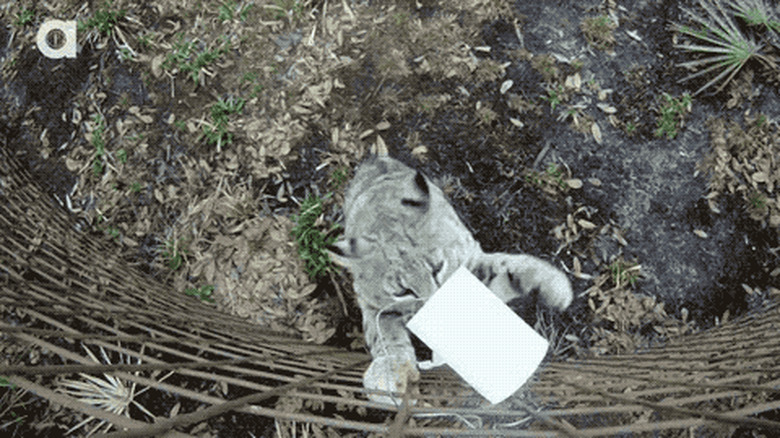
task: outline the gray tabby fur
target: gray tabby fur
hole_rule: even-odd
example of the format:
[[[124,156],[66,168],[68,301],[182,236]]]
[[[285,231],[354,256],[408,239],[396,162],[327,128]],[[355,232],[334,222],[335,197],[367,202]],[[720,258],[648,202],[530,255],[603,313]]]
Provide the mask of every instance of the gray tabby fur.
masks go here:
[[[407,383],[419,377],[415,355],[405,324],[424,303],[459,266],[464,265],[504,302],[523,296],[536,289],[543,302],[554,309],[563,310],[569,306],[573,297],[570,284],[565,274],[545,261],[529,255],[498,253],[485,253],[459,218],[441,190],[420,173],[387,156],[376,156],[360,164],[347,191],[344,204],[345,234],[335,245],[340,254],[330,253],[333,259],[350,270],[354,280],[354,288],[363,318],[363,327],[367,344],[374,360],[364,375],[364,385],[367,389],[404,393]],[[385,403],[399,403],[397,398],[373,393],[368,396],[375,401]]]

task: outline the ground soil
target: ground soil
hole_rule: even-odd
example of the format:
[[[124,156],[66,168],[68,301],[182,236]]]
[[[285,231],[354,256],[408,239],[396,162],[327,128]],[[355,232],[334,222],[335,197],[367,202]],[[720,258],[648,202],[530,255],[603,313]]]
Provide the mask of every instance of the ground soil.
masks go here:
[[[654,136],[662,93],[678,96],[696,89],[701,83],[677,83],[686,72],[675,66],[687,56],[674,48],[670,23],[684,20],[678,2],[645,0],[628,2],[515,2],[499,14],[477,15],[435,2],[402,2],[392,11],[370,2],[349,2],[358,17],[333,44],[343,62],[322,75],[337,80],[324,104],[308,106],[318,117],[305,116],[289,142],[293,153],[281,172],[260,176],[246,170],[243,156],[232,166],[231,148],[254,142],[251,135],[233,125],[235,140],[218,153],[192,130],[180,130],[165,121],[173,114],[185,122],[196,122],[216,97],[239,93],[239,73],[252,70],[241,62],[252,50],[238,48],[225,56],[205,85],[196,86],[180,72],[176,76],[176,98],[170,98],[173,77],[152,73],[155,55],[169,53],[174,33],[164,30],[171,26],[191,27],[198,10],[183,11],[163,5],[127,6],[147,29],[160,33],[159,48],[128,64],[118,55],[117,40],[102,36],[86,42],[77,59],[53,60],[43,57],[30,41],[43,17],[24,27],[14,24],[16,8],[1,18],[0,46],[3,74],[0,84],[0,135],[3,147],[13,149],[60,208],[66,208],[66,194],[85,213],[101,201],[87,196],[102,180],[83,176],[91,171],[91,155],[74,153],[78,146],[89,150],[89,134],[73,111],[78,108],[85,118],[98,102],[112,129],[136,107],[153,112],[156,119],[142,130],[149,145],[133,169],[150,183],[136,196],[117,202],[113,226],[151,221],[135,245],[120,245],[127,257],[160,276],[159,248],[174,222],[184,214],[187,199],[158,206],[154,187],[174,186],[194,200],[217,181],[200,172],[203,187],[187,191],[186,156],[209,163],[211,171],[235,170],[229,181],[246,183],[257,215],[293,215],[307,194],[329,192],[332,170],[356,165],[371,144],[384,143],[391,154],[426,173],[445,187],[455,207],[486,251],[528,252],[573,270],[575,257],[583,275],[573,281],[578,296],[565,321],[586,344],[588,325],[593,321],[585,291],[618,259],[642,265],[631,292],[663,302],[670,317],[682,319],[684,307],[700,329],[710,326],[727,311],[733,316],[759,308],[771,287],[780,288],[779,277],[770,275],[779,264],[777,230],[750,218],[743,200],[735,195],[720,196],[718,215],[707,204],[709,176],[696,167],[711,150],[708,119],[719,118],[741,122],[745,114],[763,114],[776,126],[780,116],[778,84],[749,63],[751,97],[730,108],[725,105],[728,91],[695,97],[678,135],[672,139]],[[265,35],[269,42],[260,69],[266,94],[248,103],[245,112],[268,117],[310,92],[303,80],[318,83],[290,62],[302,53],[312,19],[291,12]],[[477,70],[449,75],[419,66],[438,55],[399,47],[400,61],[411,73],[384,70],[378,46],[383,40],[411,44],[380,33],[386,23],[433,19],[447,11],[464,31],[442,39],[447,45],[460,38],[468,42],[467,54],[451,63],[476,62]],[[584,17],[612,13],[619,19],[612,46],[605,50],[587,42],[580,25]],[[571,216],[594,224],[596,232],[581,228],[567,246],[552,231]],[[556,107],[548,102],[549,92],[577,73],[582,83]],[[103,237],[94,214],[73,214],[90,238]],[[322,215],[325,222],[339,222],[341,187]],[[320,281],[315,295],[336,300],[328,279]],[[334,128],[349,140],[351,146],[338,149],[334,143]],[[307,12],[320,13],[322,2],[306,2]],[[475,79],[484,66],[506,66]],[[115,179],[119,190],[126,189],[132,179]],[[61,15],[72,19],[76,9],[63,6]],[[288,90],[284,99],[277,101],[273,89]],[[380,31],[361,33],[361,26],[371,29],[372,21]],[[555,178],[583,183],[556,185]],[[65,167],[68,158],[76,163],[76,172]],[[344,341],[347,329],[340,326],[337,338]],[[599,125],[600,138],[594,138],[592,124]],[[253,19],[269,21],[274,17],[250,15]],[[507,92],[500,89],[507,80],[513,81]],[[614,109],[613,118],[598,105]],[[576,126],[568,109],[582,121]],[[360,325],[353,312],[351,326]],[[553,60],[540,65],[543,55]],[[125,32],[143,32],[131,26]]]

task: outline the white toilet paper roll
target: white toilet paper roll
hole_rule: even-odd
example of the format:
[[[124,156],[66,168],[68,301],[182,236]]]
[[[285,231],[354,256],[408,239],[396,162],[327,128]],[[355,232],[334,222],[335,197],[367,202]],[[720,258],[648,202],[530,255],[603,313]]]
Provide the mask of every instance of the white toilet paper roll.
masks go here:
[[[36,39],[37,46],[43,55],[49,58],[58,59],[65,57],[70,58],[76,58],[77,52],[77,28],[76,21],[72,20],[67,21],[59,20],[48,20],[41,25],[37,34]],[[61,32],[64,40],[58,47],[52,47],[48,38],[49,33],[58,31]]]

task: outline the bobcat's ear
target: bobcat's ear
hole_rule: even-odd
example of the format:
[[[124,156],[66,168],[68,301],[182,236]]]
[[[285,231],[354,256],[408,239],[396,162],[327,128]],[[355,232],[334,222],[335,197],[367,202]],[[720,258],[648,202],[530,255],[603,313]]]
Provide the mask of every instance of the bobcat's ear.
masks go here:
[[[429,195],[429,188],[427,182],[424,177],[420,171],[417,171],[416,175],[415,176],[415,182],[418,188],[427,196]]]
[[[328,246],[327,248],[330,258],[336,263],[343,266],[348,266],[350,263],[350,259],[357,258],[364,254],[367,250],[370,244],[364,239],[359,237],[354,239],[354,238],[341,239]]]
[[[427,210],[429,203],[429,195],[430,191],[427,182],[422,174],[418,170],[414,178],[415,186],[423,195],[422,199],[402,198],[401,201],[402,205],[420,208],[424,210]]]

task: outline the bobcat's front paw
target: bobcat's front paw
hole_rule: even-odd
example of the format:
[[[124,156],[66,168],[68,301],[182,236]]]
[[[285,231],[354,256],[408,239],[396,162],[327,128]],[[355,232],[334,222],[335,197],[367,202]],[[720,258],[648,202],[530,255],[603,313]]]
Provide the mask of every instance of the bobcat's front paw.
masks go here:
[[[403,353],[380,356],[376,357],[364,374],[363,379],[363,384],[366,389],[371,389],[391,392],[404,393],[408,385],[419,380],[420,375],[416,363],[416,359],[413,354]],[[369,394],[369,399],[376,402],[394,405],[399,405],[403,402],[401,398],[374,393]]]
[[[573,294],[570,282],[564,273],[556,269],[549,274],[549,280],[543,283],[540,287],[540,294],[547,305],[558,310],[564,310],[570,305],[573,300]]]

